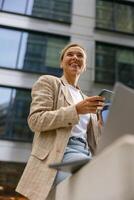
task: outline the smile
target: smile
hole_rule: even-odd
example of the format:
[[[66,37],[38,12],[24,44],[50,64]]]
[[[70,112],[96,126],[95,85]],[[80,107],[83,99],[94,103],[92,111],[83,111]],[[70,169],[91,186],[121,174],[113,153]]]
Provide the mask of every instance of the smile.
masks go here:
[[[76,63],[71,63],[70,66],[73,67],[78,68],[76,67],[80,68],[80,66]]]

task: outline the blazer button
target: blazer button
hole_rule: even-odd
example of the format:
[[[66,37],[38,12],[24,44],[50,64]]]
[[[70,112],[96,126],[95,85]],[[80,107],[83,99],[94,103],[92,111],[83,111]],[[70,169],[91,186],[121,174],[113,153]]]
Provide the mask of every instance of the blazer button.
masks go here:
[[[59,153],[62,151],[59,149],[57,149],[56,152]]]
[[[70,122],[67,124],[70,126],[73,124]]]

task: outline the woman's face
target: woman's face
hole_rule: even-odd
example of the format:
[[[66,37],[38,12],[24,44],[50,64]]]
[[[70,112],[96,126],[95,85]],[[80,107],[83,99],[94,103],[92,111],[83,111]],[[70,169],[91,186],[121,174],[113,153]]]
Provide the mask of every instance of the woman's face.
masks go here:
[[[78,76],[85,70],[86,66],[86,55],[83,49],[77,46],[73,47],[69,47],[71,48],[67,49],[63,57],[63,60],[61,62],[61,66],[63,69],[64,75],[71,76]]]

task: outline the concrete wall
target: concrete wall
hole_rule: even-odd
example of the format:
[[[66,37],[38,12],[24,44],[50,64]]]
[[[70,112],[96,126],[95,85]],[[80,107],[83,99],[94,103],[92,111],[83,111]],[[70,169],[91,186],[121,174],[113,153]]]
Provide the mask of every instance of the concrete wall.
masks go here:
[[[55,196],[55,200],[90,200],[88,199],[95,200],[130,200],[134,199],[134,174],[133,170],[134,166],[134,156],[133,158],[134,150],[134,135],[126,135],[114,143],[113,143],[98,156],[88,163],[81,169],[72,176],[68,178],[59,184],[56,189]],[[54,200],[53,196],[50,200]]]
[[[91,90],[92,82],[94,79],[94,35],[95,14],[95,1],[93,0],[82,0],[84,1],[78,0],[74,0],[73,3],[73,12],[71,30],[71,40],[75,42],[77,42],[83,45],[87,51],[87,68],[86,72],[82,75],[79,82],[80,82],[81,87],[86,94],[88,94]]]

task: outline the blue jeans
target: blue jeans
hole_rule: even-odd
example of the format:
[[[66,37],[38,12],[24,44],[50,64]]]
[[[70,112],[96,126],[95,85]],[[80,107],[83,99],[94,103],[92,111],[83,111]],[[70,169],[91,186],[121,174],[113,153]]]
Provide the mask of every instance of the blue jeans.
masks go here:
[[[78,160],[84,158],[89,158],[89,161],[92,157],[92,156],[88,146],[86,140],[79,138],[74,137],[70,137],[69,141],[65,150],[65,151],[62,162],[73,161]],[[68,172],[58,171],[55,179],[54,185],[56,185],[62,181],[66,178],[72,175]]]

